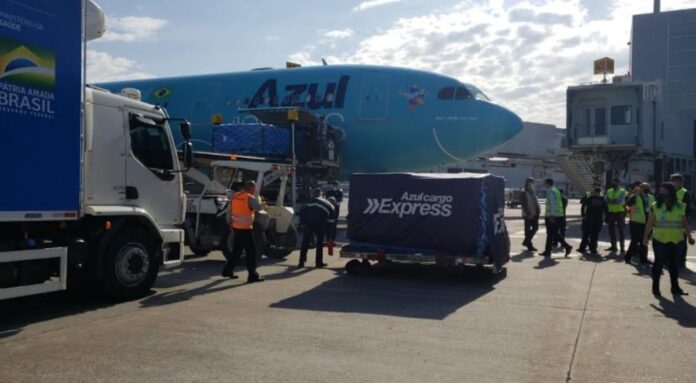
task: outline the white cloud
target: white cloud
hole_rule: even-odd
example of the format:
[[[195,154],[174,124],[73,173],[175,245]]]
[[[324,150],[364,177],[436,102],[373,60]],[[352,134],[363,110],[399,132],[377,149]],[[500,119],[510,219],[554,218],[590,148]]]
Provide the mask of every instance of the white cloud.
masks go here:
[[[369,1],[364,1],[359,4],[353,8],[353,12],[357,12],[364,11],[368,9],[377,7],[393,3],[401,2],[403,0],[367,0]]]
[[[153,41],[156,33],[167,25],[167,20],[149,17],[128,16],[120,18],[107,18],[107,30],[103,37],[97,41],[139,42],[146,41]]]
[[[87,82],[91,83],[145,78],[149,77],[153,77],[153,75],[140,70],[140,66],[133,60],[121,57],[116,57],[112,56],[107,53],[93,50],[87,50]]]
[[[464,0],[449,10],[416,17],[402,18],[368,38],[363,39],[353,51],[345,52],[345,47],[334,57],[325,48],[321,52],[332,63],[357,63],[400,66],[441,73],[478,86],[498,103],[508,106],[526,120],[552,123],[565,128],[565,93],[568,86],[600,79],[592,76],[592,61],[608,55],[616,60],[616,73],[621,74],[628,72],[628,43],[630,36],[632,14],[652,12],[652,1],[638,6],[634,0],[614,0],[605,17],[590,19],[585,0],[522,0],[513,2],[509,0],[472,1]],[[313,54],[314,50],[306,50],[296,57],[306,64],[319,61]],[[668,9],[683,9],[694,5],[693,0],[673,0]]]
[[[353,30],[349,28],[345,28],[347,29],[337,30],[333,30],[325,33],[324,35],[326,38],[333,39],[344,39],[350,37],[354,34]]]

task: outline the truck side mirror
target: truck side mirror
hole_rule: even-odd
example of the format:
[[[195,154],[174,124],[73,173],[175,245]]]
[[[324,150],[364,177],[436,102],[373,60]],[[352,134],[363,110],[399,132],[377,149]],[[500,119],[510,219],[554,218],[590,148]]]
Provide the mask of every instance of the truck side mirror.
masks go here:
[[[186,141],[190,140],[191,136],[191,125],[188,121],[184,121],[180,123],[180,130],[181,134],[185,141]]]
[[[186,140],[183,144],[182,153],[183,151],[183,159],[185,171],[191,168],[193,160],[193,147],[191,142],[187,141]]]

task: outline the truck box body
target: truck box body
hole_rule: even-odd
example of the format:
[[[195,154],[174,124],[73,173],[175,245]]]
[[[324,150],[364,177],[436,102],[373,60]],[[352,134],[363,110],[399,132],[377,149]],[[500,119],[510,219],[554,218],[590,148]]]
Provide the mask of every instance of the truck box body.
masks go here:
[[[0,8],[6,16],[6,24],[0,32],[0,126],[3,136],[0,146],[0,161],[5,164],[4,184],[0,193],[0,221],[77,218],[80,202],[81,168],[81,150],[82,48],[81,39],[82,1],[60,1],[26,0],[21,2],[0,0]]]
[[[348,222],[348,235],[352,248],[377,248],[387,252],[424,254],[473,258],[487,258],[499,267],[509,260],[509,241],[504,222],[504,178],[486,174],[439,174],[387,173],[383,174],[356,174],[350,177],[350,192]]]

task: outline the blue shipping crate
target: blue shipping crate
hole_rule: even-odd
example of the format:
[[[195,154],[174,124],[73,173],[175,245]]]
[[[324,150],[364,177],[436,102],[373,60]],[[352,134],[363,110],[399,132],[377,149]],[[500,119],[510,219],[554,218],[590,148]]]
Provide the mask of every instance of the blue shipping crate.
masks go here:
[[[213,133],[212,146],[214,152],[283,157],[290,155],[291,138],[289,130],[271,125],[255,124],[227,124],[213,127]]]

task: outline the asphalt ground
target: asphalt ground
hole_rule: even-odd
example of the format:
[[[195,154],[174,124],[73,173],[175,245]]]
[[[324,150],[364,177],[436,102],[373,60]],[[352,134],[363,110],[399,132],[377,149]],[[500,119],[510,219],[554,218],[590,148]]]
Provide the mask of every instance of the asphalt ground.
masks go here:
[[[550,260],[522,250],[523,229],[518,210],[509,208],[507,225],[512,245],[512,259],[505,275],[493,280],[488,271],[474,268],[446,270],[422,266],[389,266],[366,276],[349,276],[343,272],[344,258],[326,257],[328,268],[315,270],[311,252],[307,268],[297,270],[298,251],[283,261],[264,260],[258,271],[267,281],[245,285],[246,272],[239,268],[240,280],[229,280],[219,277],[224,258],[217,252],[205,258],[189,258],[182,266],[161,272],[153,292],[142,300],[114,304],[83,294],[58,293],[0,302],[0,382],[471,382],[696,382],[696,274],[690,270],[681,274],[681,287],[691,294],[683,298],[670,296],[667,275],[662,280],[663,299],[651,296],[650,268],[625,264],[620,256],[603,253],[602,257],[585,257],[575,251],[569,259],[556,252]],[[572,245],[579,244],[579,223],[571,203],[568,236]],[[696,247],[689,248],[689,269],[696,270]],[[540,248],[545,238],[543,226],[534,243]],[[602,232],[600,248],[608,247],[606,227]]]

